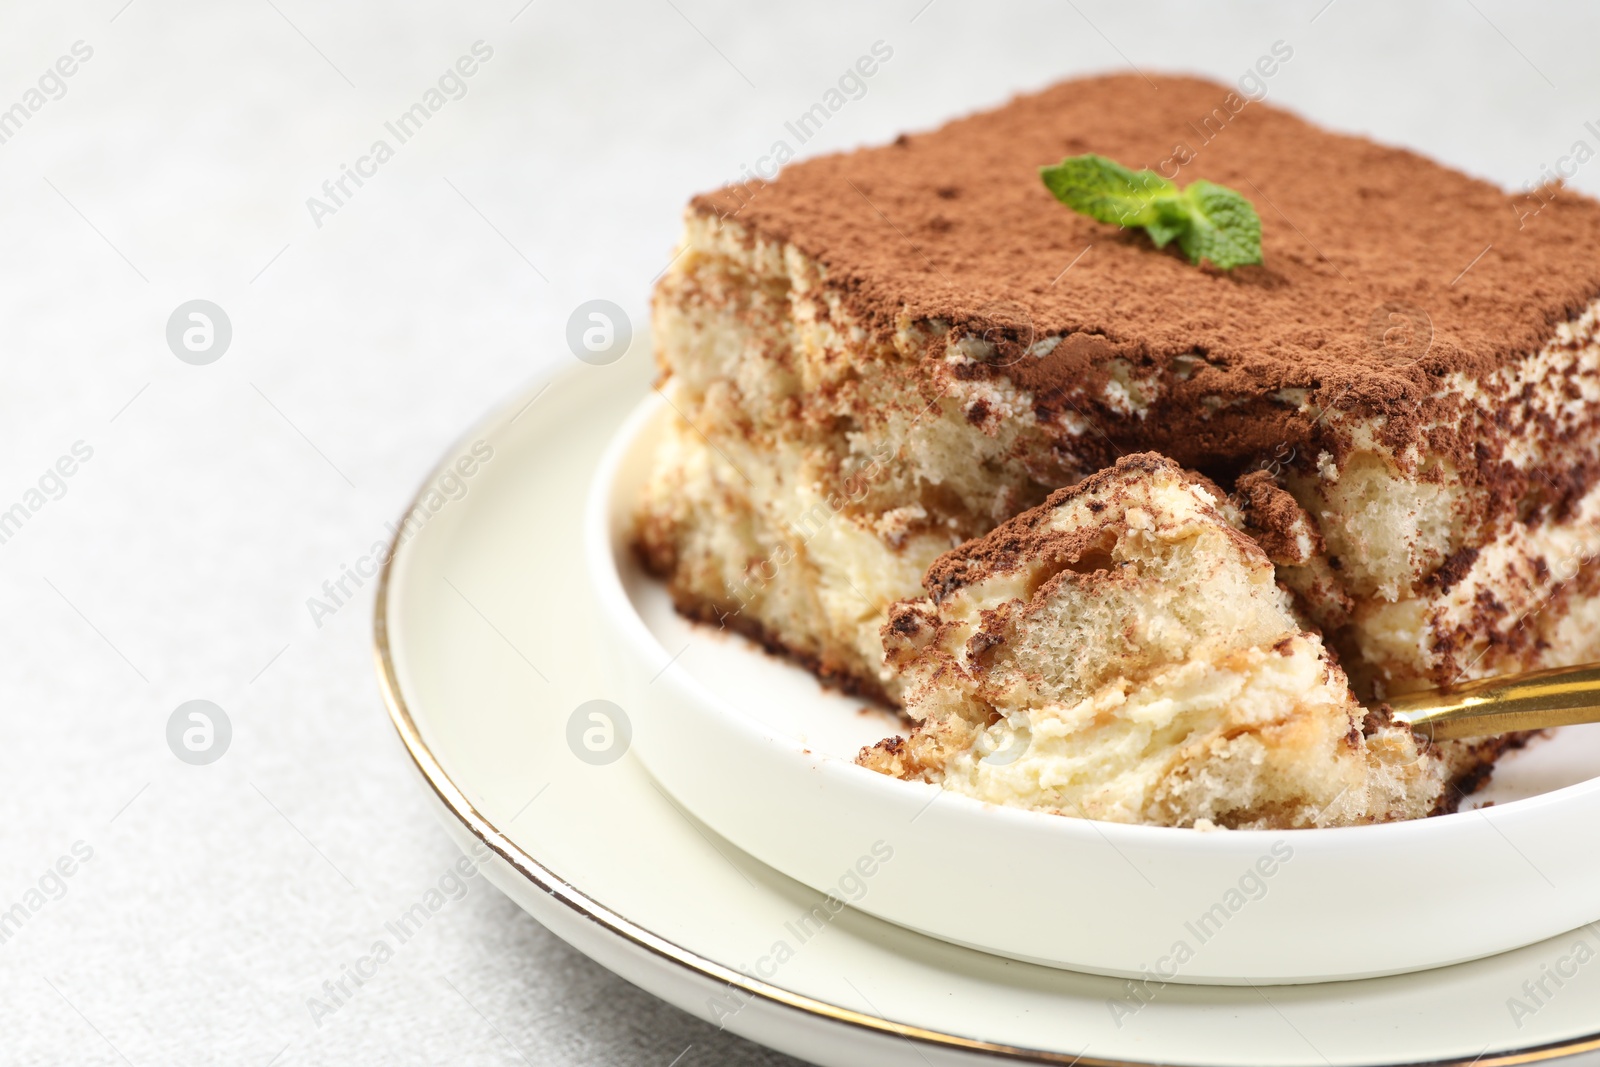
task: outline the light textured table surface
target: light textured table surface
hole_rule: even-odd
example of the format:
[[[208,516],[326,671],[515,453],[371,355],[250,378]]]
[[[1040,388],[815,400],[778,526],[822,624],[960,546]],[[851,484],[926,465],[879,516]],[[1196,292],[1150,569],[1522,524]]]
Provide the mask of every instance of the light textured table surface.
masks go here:
[[[568,362],[566,320],[582,301],[611,298],[642,323],[649,285],[670,259],[682,202],[751,165],[877,41],[894,54],[802,150],[804,154],[892,137],[1079,71],[1193,69],[1233,80],[1281,39],[1294,55],[1270,81],[1269,98],[1339,127],[1402,143],[1520,189],[1582,138],[1600,148],[1599,10],[1575,4],[1450,3],[982,4],[946,0],[770,6],[689,0],[587,5],[499,0],[421,6],[297,0],[75,0],[5,7],[0,42],[0,109],[24,105],[0,131],[0,276],[5,332],[0,411],[0,512],[20,503],[27,519],[0,543],[5,743],[0,749],[0,912],[22,905],[26,921],[0,942],[0,1064],[590,1064],[694,1067],[792,1062],[707,1027],[621,982],[555,940],[480,879],[335,1016],[315,1021],[306,1005],[384,915],[417,898],[454,857],[382,712],[369,657],[371,583],[333,614],[314,619],[306,603],[380,537],[434,458],[464,425],[524,382]],[[192,298],[215,302],[231,321],[231,345],[208,366],[180,362],[166,342],[168,316]],[[216,702],[234,731],[220,760],[191,767],[168,750],[167,719],[192,698]],[[385,130],[478,43],[492,53],[403,145]],[[383,137],[395,151],[326,213],[306,206]],[[1574,185],[1600,191],[1600,161],[1578,171]]]

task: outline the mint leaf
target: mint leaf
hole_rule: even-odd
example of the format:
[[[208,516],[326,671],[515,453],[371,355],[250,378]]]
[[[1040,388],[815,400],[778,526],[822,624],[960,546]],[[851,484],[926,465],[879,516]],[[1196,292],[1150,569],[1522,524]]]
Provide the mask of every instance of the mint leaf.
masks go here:
[[[1250,202],[1235,190],[1198,179],[1183,190],[1182,197],[1191,205],[1189,226],[1178,238],[1180,246],[1194,264],[1206,258],[1221,270],[1262,262],[1260,219]]]
[[[1174,183],[1149,170],[1135,171],[1097,154],[1085,154],[1039,169],[1043,183],[1057,199],[1075,211],[1100,221],[1128,228],[1142,227],[1159,249],[1175,240],[1193,264],[1207,259],[1222,270],[1262,262],[1260,219],[1250,202],[1235,190],[1199,179],[1180,191]]]
[[[1100,221],[1127,227],[1149,225],[1158,219],[1156,200],[1176,198],[1178,190],[1173,183],[1148,170],[1136,172],[1101,156],[1089,154],[1065,159],[1059,165],[1040,168],[1041,178],[1056,198],[1078,212]]]

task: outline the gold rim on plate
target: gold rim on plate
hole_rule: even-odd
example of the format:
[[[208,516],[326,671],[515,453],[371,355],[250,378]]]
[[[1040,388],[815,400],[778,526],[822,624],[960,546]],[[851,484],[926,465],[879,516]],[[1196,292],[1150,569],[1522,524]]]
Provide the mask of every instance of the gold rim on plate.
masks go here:
[[[426,743],[402,694],[389,639],[388,595],[403,528],[398,526],[377,581],[374,615],[374,653],[381,692],[391,720],[412,760],[438,799],[480,841],[513,868],[535,888],[624,941],[694,975],[740,991],[753,998],[827,1022],[926,1045],[1028,1063],[1092,1067],[1170,1067],[1150,1061],[1109,1060],[989,1042],[871,1016],[777,987],[701,956],[620,915],[565,880],[508,839],[492,822],[477,810],[447,773]],[[1501,1067],[1542,1062],[1600,1049],[1600,1032],[1570,1040],[1474,1058],[1415,1061],[1386,1067]],[[431,470],[401,515],[409,515],[444,468],[443,461]],[[473,426],[497,426],[512,406],[507,405]],[[471,429],[445,453],[453,456],[473,433]],[[562,375],[540,380],[541,391]]]

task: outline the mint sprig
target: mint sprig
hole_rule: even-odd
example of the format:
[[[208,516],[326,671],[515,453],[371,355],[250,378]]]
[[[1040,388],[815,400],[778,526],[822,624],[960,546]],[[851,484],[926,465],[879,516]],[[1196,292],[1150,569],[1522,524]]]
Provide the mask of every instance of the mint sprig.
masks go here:
[[[1173,182],[1150,170],[1135,171],[1097,154],[1085,154],[1039,169],[1044,184],[1057,199],[1075,211],[1105,223],[1143,228],[1159,249],[1174,240],[1195,265],[1206,259],[1222,270],[1262,262],[1261,221],[1250,201],[1233,189],[1198,179],[1181,190]]]

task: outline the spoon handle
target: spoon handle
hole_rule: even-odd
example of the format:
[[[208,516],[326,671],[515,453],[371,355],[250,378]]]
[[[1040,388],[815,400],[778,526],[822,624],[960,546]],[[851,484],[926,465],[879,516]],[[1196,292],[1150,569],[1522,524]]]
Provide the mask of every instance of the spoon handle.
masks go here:
[[[1409,725],[1417,732],[1438,740],[1478,737],[1600,721],[1600,662],[1492,677],[1448,687],[1390,698],[1387,702],[1395,720]]]

